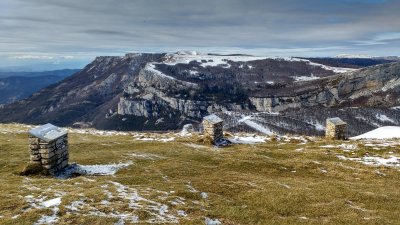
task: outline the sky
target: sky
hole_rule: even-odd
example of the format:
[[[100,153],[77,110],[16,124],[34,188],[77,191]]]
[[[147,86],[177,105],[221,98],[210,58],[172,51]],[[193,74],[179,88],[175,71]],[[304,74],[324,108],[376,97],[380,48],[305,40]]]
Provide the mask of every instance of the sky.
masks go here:
[[[400,55],[400,0],[180,0],[0,0],[0,70],[41,70],[63,68],[81,68],[96,56],[103,55],[122,55],[128,52],[174,52],[180,50],[196,50],[201,52],[224,53],[241,53],[265,56],[308,56],[312,57],[333,56],[340,54],[356,54],[376,56],[385,56]]]

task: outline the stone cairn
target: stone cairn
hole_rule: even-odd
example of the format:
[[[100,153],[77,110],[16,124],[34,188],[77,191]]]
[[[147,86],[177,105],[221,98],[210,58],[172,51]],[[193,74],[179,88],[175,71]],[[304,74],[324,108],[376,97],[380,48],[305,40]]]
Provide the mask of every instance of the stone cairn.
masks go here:
[[[216,144],[219,140],[223,139],[223,120],[217,116],[213,114],[203,118],[203,122],[204,136],[205,140],[210,140],[212,144]]]
[[[326,138],[332,140],[345,140],[347,135],[347,123],[337,117],[333,118],[331,118],[327,119],[326,124]]]
[[[41,167],[51,175],[55,175],[60,172],[64,170],[68,165],[69,154],[68,151],[68,132],[64,129],[55,126],[51,124],[47,124],[40,127],[33,129],[29,131],[30,163],[35,164],[41,165]]]

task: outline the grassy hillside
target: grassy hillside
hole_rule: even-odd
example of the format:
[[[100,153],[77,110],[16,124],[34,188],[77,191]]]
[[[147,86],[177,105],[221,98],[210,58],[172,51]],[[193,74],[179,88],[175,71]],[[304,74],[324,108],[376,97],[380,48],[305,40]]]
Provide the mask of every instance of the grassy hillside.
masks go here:
[[[79,176],[67,179],[59,179],[37,176],[24,177],[18,174],[29,159],[26,131],[30,128],[23,125],[0,125],[0,224],[32,224],[38,221],[56,221],[56,224],[146,224],[150,222],[158,223],[203,224],[209,218],[208,223],[217,220],[225,224],[397,224],[400,220],[400,179],[399,164],[391,167],[365,165],[359,162],[340,159],[338,155],[346,157],[362,157],[366,155],[386,157],[400,155],[400,141],[389,141],[382,143],[368,142],[329,142],[316,138],[296,138],[284,137],[279,140],[272,139],[257,145],[235,145],[224,148],[216,148],[201,144],[201,136],[181,137],[177,134],[147,134],[131,133],[123,136],[116,133],[71,131],[69,136],[70,148],[70,161],[83,165],[126,163],[130,165],[121,169],[114,175],[100,176]]]

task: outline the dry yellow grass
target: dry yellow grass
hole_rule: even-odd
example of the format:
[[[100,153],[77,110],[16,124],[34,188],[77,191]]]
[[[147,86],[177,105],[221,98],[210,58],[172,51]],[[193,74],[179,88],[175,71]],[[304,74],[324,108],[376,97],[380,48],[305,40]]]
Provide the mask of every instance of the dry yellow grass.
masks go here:
[[[399,156],[400,146],[382,147],[378,150],[365,146],[361,143],[345,142],[357,146],[356,150],[344,150],[340,148],[320,148],[324,145],[338,145],[344,142],[327,142],[319,139],[303,144],[293,141],[272,141],[256,145],[236,145],[218,149],[199,143],[200,137],[179,138],[171,142],[148,142],[135,140],[132,136],[104,136],[85,134],[70,134],[70,161],[84,165],[107,164],[132,161],[132,165],[119,171],[113,176],[82,176],[63,180],[38,176],[25,177],[18,174],[29,159],[27,147],[27,133],[17,132],[25,127],[18,125],[0,125],[3,130],[8,129],[9,133],[0,133],[0,224],[33,224],[43,215],[53,215],[51,208],[34,208],[28,200],[31,195],[34,200],[44,196],[44,200],[60,197],[62,202],[56,215],[58,219],[57,224],[115,224],[120,218],[110,216],[117,214],[136,216],[139,224],[146,224],[153,219],[157,222],[163,222],[158,216],[173,215],[180,224],[204,224],[206,217],[218,220],[225,224],[400,224],[400,173],[398,168],[374,167],[350,161],[343,161],[337,158],[337,154],[349,156],[362,156],[366,153],[385,156],[389,153]],[[140,207],[133,207],[129,199],[135,192],[145,200],[140,201]],[[83,202],[78,211],[71,210],[72,202]],[[160,205],[166,205],[169,210],[163,214],[157,211]],[[188,216],[180,216],[178,212],[185,212]],[[121,186],[129,196],[124,196]],[[207,193],[207,198],[202,197],[202,192]],[[126,225],[131,222],[126,218]]]

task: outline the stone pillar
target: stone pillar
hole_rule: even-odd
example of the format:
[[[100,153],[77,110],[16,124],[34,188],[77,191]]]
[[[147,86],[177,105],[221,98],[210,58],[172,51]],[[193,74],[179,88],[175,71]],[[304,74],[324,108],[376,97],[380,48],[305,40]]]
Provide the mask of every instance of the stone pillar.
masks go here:
[[[54,175],[66,168],[68,165],[69,156],[68,149],[68,136],[67,134],[50,141],[46,141],[31,135],[29,136],[30,158],[30,162],[34,164],[39,164],[52,175]]]
[[[326,138],[332,140],[344,140],[348,137],[346,135],[347,133],[347,123],[343,121],[339,118],[328,118],[326,122]]]
[[[205,139],[210,141],[213,144],[217,144],[215,143],[222,139],[223,139],[223,120],[218,117],[214,115],[209,115],[211,116],[204,117],[203,121],[204,137]]]

